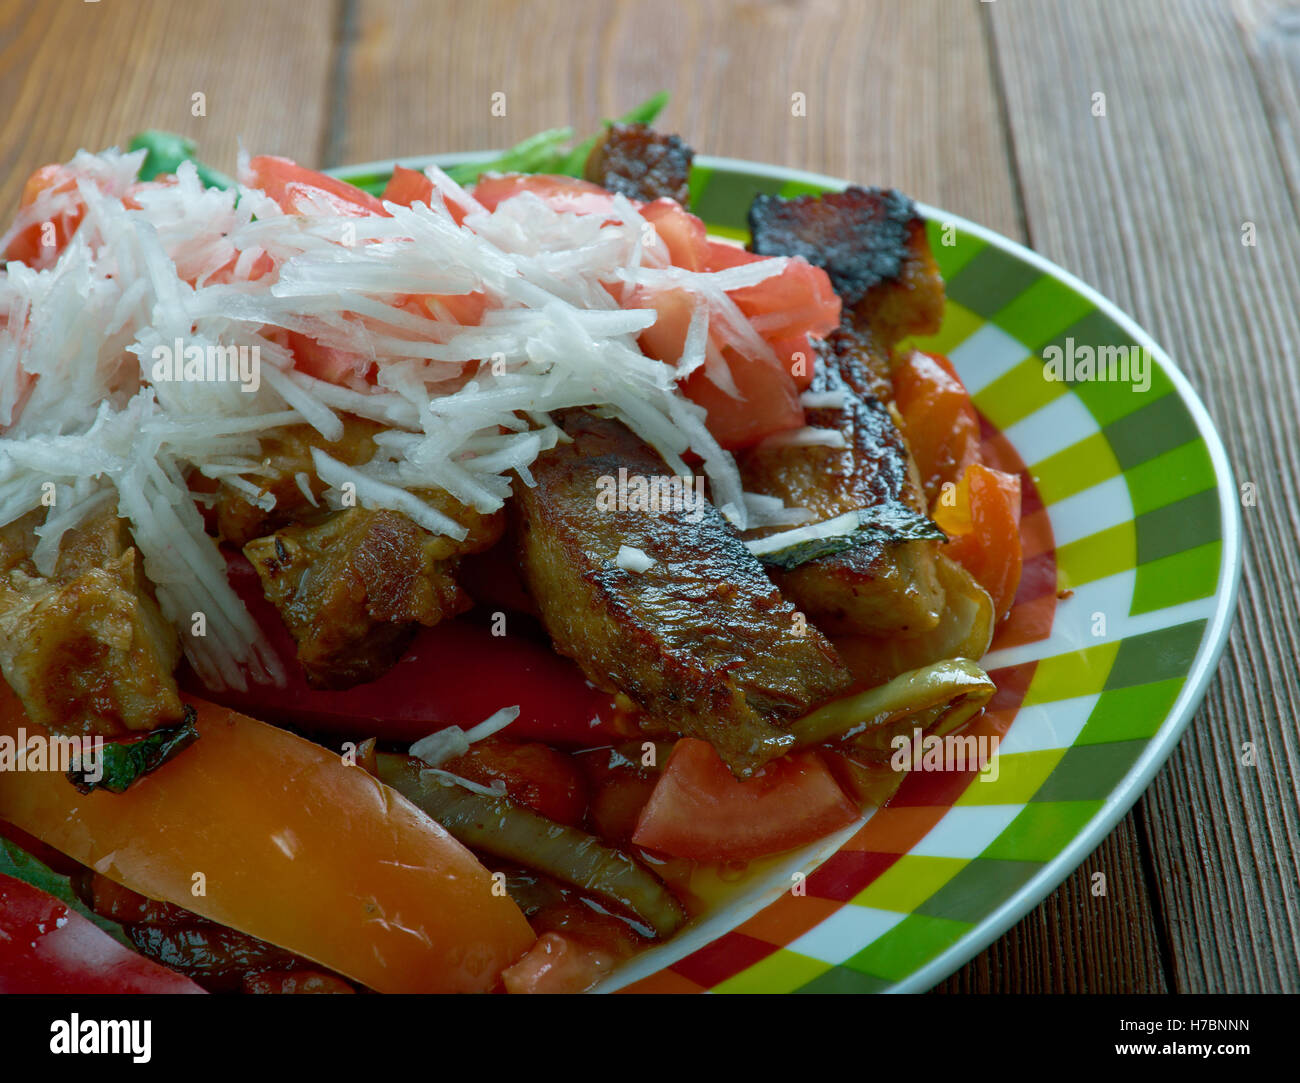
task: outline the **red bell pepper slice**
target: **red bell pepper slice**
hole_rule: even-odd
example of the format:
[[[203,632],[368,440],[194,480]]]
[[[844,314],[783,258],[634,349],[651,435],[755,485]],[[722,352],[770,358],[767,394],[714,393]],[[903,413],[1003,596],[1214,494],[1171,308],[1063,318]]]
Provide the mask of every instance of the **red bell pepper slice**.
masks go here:
[[[67,905],[21,880],[0,873],[0,993],[56,994],[159,993],[204,993],[203,989],[188,978],[128,949]]]

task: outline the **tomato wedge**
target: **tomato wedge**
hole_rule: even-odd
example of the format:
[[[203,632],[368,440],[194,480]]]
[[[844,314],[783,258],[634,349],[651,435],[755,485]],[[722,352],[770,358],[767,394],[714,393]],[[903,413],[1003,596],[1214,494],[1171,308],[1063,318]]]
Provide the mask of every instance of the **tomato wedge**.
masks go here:
[[[397,203],[408,207],[418,203],[432,205],[435,189],[432,181],[423,172],[396,165],[382,195],[382,201]]]
[[[483,175],[474,186],[472,193],[477,201],[489,211],[493,211],[503,201],[524,192],[531,192],[556,211],[592,214],[609,212],[613,209],[614,197],[599,185],[577,178],[562,175],[517,174]]]
[[[738,399],[714,384],[704,367],[695,370],[680,386],[689,399],[706,408],[709,431],[725,449],[731,450],[749,446],[772,434],[802,427],[805,417],[795,381],[785,369],[769,360],[744,358],[728,347],[723,352],[736,387],[742,397]]]
[[[603,977],[618,961],[616,956],[602,949],[558,932],[550,931],[541,936],[526,956],[503,973],[503,983],[507,992],[513,994],[559,993],[582,993]]]
[[[491,990],[501,970],[522,956],[536,939],[513,901],[494,892],[490,874],[470,852],[412,804],[359,767],[347,766],[339,755],[294,735],[200,699],[185,697],[196,714],[199,740],[121,795],[99,791],[83,796],[59,772],[12,772],[0,789],[0,817],[142,895],[164,900],[318,962],[379,992],[462,992]],[[30,722],[9,687],[0,682],[0,734],[16,739],[19,729],[45,738],[43,728]]]
[[[666,245],[670,262],[675,266],[694,272],[705,271],[707,261],[707,234],[705,225],[702,220],[688,212],[674,200],[667,198],[660,198],[640,208],[640,212],[647,221],[653,224],[660,240]]]
[[[18,879],[0,873],[0,993],[50,994],[203,993],[203,989],[191,980],[131,950],[61,901]]]
[[[933,512],[935,522],[951,537],[944,552],[964,566],[992,597],[997,620],[1005,617],[1014,601],[1022,570],[1022,545],[1019,528],[1021,497],[1020,477],[974,463],[965,470],[950,506],[940,497]]]
[[[900,363],[893,372],[896,405],[903,419],[903,433],[919,469],[927,497],[932,502],[939,496],[945,484],[956,483],[968,466],[978,459],[979,423],[968,393],[950,362],[945,357],[917,351]]]
[[[46,223],[34,223],[12,237],[4,252],[4,260],[18,260],[39,269],[51,266],[80,224],[85,212],[84,205],[78,195],[71,208],[50,219],[51,229],[47,234]],[[25,181],[19,205],[24,209],[33,205],[45,191],[72,192],[76,185],[75,179],[63,165],[55,163],[40,167]],[[45,244],[47,236],[51,243]]]
[[[775,761],[750,780],[736,780],[711,745],[701,740],[686,738],[676,744],[663,773],[637,823],[633,843],[673,856],[708,863],[746,860],[807,844],[854,822],[860,814],[815,753],[794,753]]]
[[[313,204],[326,206],[336,214],[357,217],[376,215],[387,216],[380,200],[351,184],[299,165],[288,158],[272,156],[256,156],[249,161],[249,184],[265,192],[287,213],[301,213]]]

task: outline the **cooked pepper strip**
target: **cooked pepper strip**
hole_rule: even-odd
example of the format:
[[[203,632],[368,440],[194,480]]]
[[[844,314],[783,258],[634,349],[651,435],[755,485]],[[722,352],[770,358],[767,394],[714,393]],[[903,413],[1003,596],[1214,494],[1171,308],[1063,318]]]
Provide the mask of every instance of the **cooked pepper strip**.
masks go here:
[[[860,747],[887,750],[900,725],[919,725],[935,736],[943,736],[965,722],[986,704],[997,689],[981,667],[966,659],[954,658],[902,674],[883,685],[831,701],[794,722],[791,729],[796,736],[796,748],[852,738]]]
[[[506,799],[479,794],[424,771],[425,765],[413,757],[382,753],[378,755],[378,777],[426,812],[460,842],[475,850],[541,871],[608,901],[644,921],[661,937],[671,936],[685,920],[682,909],[665,885],[638,861],[579,829],[559,824]]]

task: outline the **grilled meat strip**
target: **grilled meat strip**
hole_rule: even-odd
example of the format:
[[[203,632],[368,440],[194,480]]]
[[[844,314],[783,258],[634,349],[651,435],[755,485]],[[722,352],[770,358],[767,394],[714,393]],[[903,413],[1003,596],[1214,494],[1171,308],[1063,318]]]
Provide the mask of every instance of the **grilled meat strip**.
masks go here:
[[[913,461],[885,405],[894,397],[889,375],[893,351],[902,336],[936,332],[942,319],[943,288],[921,219],[910,200],[893,190],[849,188],[845,192],[783,200],[759,195],[749,211],[754,250],[767,255],[797,255],[825,268],[846,307],[844,324],[822,343],[812,390],[841,392],[844,406],[807,409],[808,425],[842,432],[845,449],[811,446],[757,447],[738,457],[747,490],[779,496],[788,504],[810,508],[817,522],[898,499],[922,514],[927,508]],[[936,627],[945,599],[935,567],[936,541],[909,541],[897,543],[870,542],[774,575],[783,590],[830,634],[918,634]]]
[[[677,136],[659,133],[644,124],[612,124],[601,136],[590,153],[584,167],[584,178],[631,199],[647,202],[666,196],[685,206],[689,198],[689,175],[694,151]]]
[[[825,269],[850,315],[852,326],[861,333],[870,333],[885,349],[892,349],[903,336],[935,333],[941,326],[944,300],[943,285],[926,236],[925,223],[909,198],[893,189],[851,187],[842,192],[788,199],[757,195],[748,214],[754,252],[764,255],[800,256]]]
[[[523,574],[557,650],[577,660],[590,680],[604,690],[624,692],[649,713],[645,729],[706,738],[737,775],[747,775],[783,751],[791,741],[783,727],[815,705],[847,689],[851,677],[825,638],[784,598],[718,511],[701,498],[698,515],[683,509],[623,510],[600,496],[622,467],[630,477],[656,478],[670,474],[662,458],[619,423],[574,410],[560,420],[571,440],[542,455],[532,467],[536,487],[519,486],[513,505]],[[616,561],[621,546],[636,548],[656,562],[643,572],[624,570]]]
[[[376,450],[374,436],[383,429],[378,423],[352,415],[343,415],[344,434],[337,442],[324,442],[316,431],[308,425],[288,426],[267,434],[261,440],[262,458],[260,478],[263,492],[275,498],[274,509],[267,511],[250,502],[244,493],[224,483],[218,487],[214,505],[218,534],[222,540],[240,547],[279,528],[309,518],[318,513],[325,486],[316,478],[311,449],[318,447],[335,459],[351,466],[370,461]],[[313,505],[298,483],[298,474],[306,474],[308,488],[317,504]]]
[[[374,679],[397,662],[418,625],[432,626],[471,607],[470,599],[455,582],[454,573],[459,555],[483,549],[498,541],[504,529],[504,513],[484,517],[462,508],[458,519],[470,518],[468,538],[461,542],[428,533],[400,512],[350,508],[332,513],[314,524],[289,527],[245,545],[244,552],[261,577],[264,594],[278,609],[297,643],[299,660],[311,685],[324,688],[343,688]],[[443,493],[443,503],[454,503]]]
[[[817,523],[854,511],[900,503],[924,515],[926,504],[913,463],[887,408],[870,393],[873,372],[859,357],[829,353],[819,360],[810,390],[814,393],[837,392],[843,405],[806,408],[808,425],[841,432],[845,446],[757,446],[737,455],[746,490],[780,497],[787,505],[809,508]],[[892,542],[882,538],[860,543],[840,553],[814,559],[787,571],[770,572],[779,588],[830,634],[918,634],[937,625],[945,601],[935,567],[936,541]],[[774,532],[770,529],[754,532],[755,536]]]
[[[64,534],[52,576],[42,577],[31,560],[37,539],[34,531],[44,514],[40,509],[0,530],[0,671],[22,702],[30,720],[59,734],[116,738],[177,723],[185,714],[172,673],[181,653],[176,635],[159,610],[124,521],[117,516],[116,506],[107,506]]]

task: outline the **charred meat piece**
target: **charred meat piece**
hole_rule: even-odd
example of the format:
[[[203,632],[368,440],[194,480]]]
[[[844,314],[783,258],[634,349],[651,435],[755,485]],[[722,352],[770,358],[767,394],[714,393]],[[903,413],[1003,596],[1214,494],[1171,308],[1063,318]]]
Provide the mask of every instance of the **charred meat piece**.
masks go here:
[[[816,368],[811,393],[840,398],[842,405],[807,408],[807,425],[841,433],[845,447],[760,445],[738,456],[745,489],[779,497],[789,506],[805,507],[819,523],[855,510],[884,508],[897,503],[923,515],[926,507],[907,448],[887,408],[870,393],[875,374],[852,354],[841,357],[832,352],[823,356]],[[830,634],[918,634],[937,625],[945,600],[935,567],[936,541],[894,541],[878,537],[835,554],[814,559],[789,570],[771,572],[780,589]]]
[[[429,534],[401,513],[349,507],[314,525],[290,527],[245,545],[244,552],[259,573],[266,598],[276,605],[298,645],[298,656],[310,683],[322,688],[343,688],[377,677],[397,661],[418,624],[430,626],[469,608],[470,603],[453,578],[456,542]]]
[[[689,198],[688,180],[694,151],[677,136],[658,133],[645,124],[613,124],[603,133],[590,153],[584,168],[584,178],[631,199],[647,202],[664,197],[670,198],[685,206]]]
[[[532,466],[536,487],[519,486],[514,506],[521,563],[526,581],[557,650],[576,659],[594,685],[627,694],[649,714],[644,728],[708,739],[735,773],[746,776],[789,745],[788,722],[848,687],[850,676],[826,639],[779,592],[727,522],[707,501],[652,510],[620,506],[608,488],[623,468],[629,478],[662,478],[670,473],[662,459],[621,424],[578,411],[565,415],[561,423],[572,440],[546,453]],[[619,551],[625,546],[655,561],[639,572],[619,565]]]
[[[176,635],[159,610],[124,521],[117,516],[116,506],[107,506],[64,535],[51,577],[40,576],[32,560],[42,512],[36,511],[0,530],[0,671],[21,700],[30,720],[61,734],[116,738],[177,723],[185,715],[172,674],[180,653]]]
[[[326,511],[321,498],[326,487],[315,477],[312,449],[318,447],[337,460],[351,466],[369,461],[375,452],[374,436],[383,428],[378,423],[352,415],[344,415],[344,434],[339,441],[326,442],[308,425],[289,426],[270,433],[262,438],[262,473],[251,475],[275,501],[274,509],[267,511],[252,503],[244,493],[224,483],[218,487],[214,507],[218,533],[222,540],[240,547],[281,527]],[[311,502],[299,481],[299,475],[305,475],[304,482],[317,504]]]
[[[758,195],[748,211],[753,252],[771,256],[799,256],[825,269],[859,331],[873,333],[887,349],[905,335],[935,333],[942,322],[943,286],[925,232],[925,224],[910,199],[893,189],[851,187],[842,192],[788,199]]]

